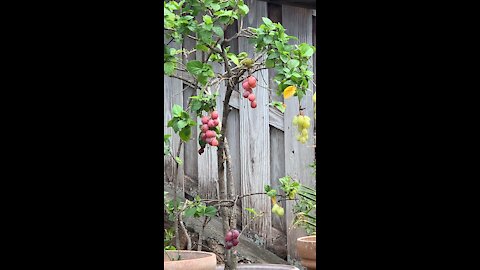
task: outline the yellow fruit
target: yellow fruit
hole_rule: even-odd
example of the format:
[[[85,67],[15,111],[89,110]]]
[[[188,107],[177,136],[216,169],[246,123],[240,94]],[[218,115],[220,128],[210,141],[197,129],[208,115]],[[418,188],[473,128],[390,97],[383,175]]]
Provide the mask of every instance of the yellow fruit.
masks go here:
[[[305,121],[303,127],[306,129],[308,129],[310,126],[311,125],[309,120],[307,121]]]
[[[314,103],[316,103],[316,92],[315,92],[312,98]]]
[[[279,207],[276,214],[281,217],[284,215],[284,208],[283,208],[279,206]]]
[[[301,134],[301,135],[305,137],[306,136],[308,136],[308,130],[306,129],[302,129]]]
[[[298,116],[294,116],[293,121],[292,120],[293,125],[297,125],[298,123],[299,117]]]

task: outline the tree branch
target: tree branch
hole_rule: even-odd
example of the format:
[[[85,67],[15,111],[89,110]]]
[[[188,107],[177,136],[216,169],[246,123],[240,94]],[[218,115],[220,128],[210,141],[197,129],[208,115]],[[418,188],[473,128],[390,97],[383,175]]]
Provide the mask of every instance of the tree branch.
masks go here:
[[[170,75],[167,76],[174,78],[181,80],[186,83],[186,84],[194,89],[196,89],[199,87],[197,86],[196,86],[189,81],[187,79],[174,74]]]

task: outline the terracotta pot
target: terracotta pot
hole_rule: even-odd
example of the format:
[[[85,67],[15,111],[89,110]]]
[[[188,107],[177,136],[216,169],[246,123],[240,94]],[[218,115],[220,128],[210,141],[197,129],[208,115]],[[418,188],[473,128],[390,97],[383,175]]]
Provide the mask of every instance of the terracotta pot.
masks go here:
[[[214,253],[207,252],[193,251],[187,251],[183,250],[177,251],[171,250],[173,251],[166,251],[168,255],[164,253],[164,269],[167,270],[215,270],[217,261]],[[176,259],[180,253],[180,260],[176,260]],[[175,259],[174,261],[171,261],[170,258]]]
[[[237,264],[237,269],[241,269],[258,270],[299,270],[298,268],[290,265],[274,264]],[[217,266],[216,270],[224,270],[224,265],[220,265],[218,266]]]
[[[299,256],[301,260],[301,264],[309,270],[313,270],[316,269],[316,236],[304,236],[306,237],[301,237],[297,239],[297,251]]]

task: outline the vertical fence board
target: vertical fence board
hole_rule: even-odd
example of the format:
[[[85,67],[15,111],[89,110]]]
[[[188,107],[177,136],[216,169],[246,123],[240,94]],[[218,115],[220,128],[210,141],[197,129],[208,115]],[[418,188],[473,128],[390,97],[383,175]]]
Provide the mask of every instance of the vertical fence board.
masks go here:
[[[314,148],[310,146],[313,144],[313,124],[309,129],[309,138],[306,144],[299,143],[296,139],[297,129],[291,125],[293,117],[299,113],[298,98],[294,97],[286,100],[287,106],[284,119],[285,121],[285,167],[286,175],[290,175],[303,184],[310,186],[314,186],[314,178],[311,170],[307,165],[313,162],[314,152]],[[283,24],[286,29],[287,34],[299,37],[299,43],[305,42],[312,45],[312,15],[311,10],[288,6],[283,6],[282,13]],[[296,252],[296,239],[305,234],[303,230],[291,228],[291,225],[294,218],[292,211],[293,206],[293,202],[288,201],[286,205],[286,220],[288,228],[287,235],[287,241],[288,255],[289,259],[298,259]],[[313,122],[313,109],[312,92],[309,90],[302,100],[302,107],[306,107],[305,114],[309,116]],[[293,44],[297,42],[290,42]]]
[[[240,102],[240,134],[242,134],[240,144],[242,194],[260,192],[264,191],[264,185],[270,183],[269,154],[269,123],[268,92],[265,90],[268,86],[261,77],[268,83],[268,72],[265,70],[256,73],[258,87],[254,89],[258,108],[252,109],[250,103],[247,99],[241,98]],[[253,221],[248,227],[254,232],[264,239],[270,234],[271,222],[271,215],[270,200],[265,196],[261,195],[245,197],[242,202],[242,206],[256,209],[259,212],[264,212],[263,216]],[[267,17],[266,2],[248,0],[244,2],[250,7],[250,13],[244,20],[244,27],[252,26],[257,27],[262,21],[261,17]],[[239,50],[247,52],[252,59],[254,56],[254,48],[244,39],[239,39]],[[247,223],[248,216],[244,214],[243,224]],[[266,241],[262,244],[266,245]]]
[[[172,119],[172,108],[174,104],[179,104],[177,105],[183,106],[183,102],[182,83],[180,80],[164,76],[164,90],[165,94],[164,103],[165,114],[164,123],[164,134],[171,134],[172,136],[170,139],[170,149],[175,156],[180,140],[179,136],[174,133],[173,129],[167,126],[168,121]],[[173,181],[173,177],[175,173],[175,162],[171,157],[167,156],[168,157],[164,157],[164,163],[165,173],[168,181]],[[179,179],[178,186],[183,191],[184,180],[184,171],[183,166],[179,166],[178,179]],[[173,48],[180,49],[182,44],[178,44],[173,42],[168,46]],[[184,156],[182,150],[179,157],[183,160]]]
[[[194,127],[192,130],[192,139],[185,144],[184,151],[184,168],[185,174],[193,183],[186,184],[184,185],[190,189],[184,191],[191,193],[193,188],[198,186],[198,154],[196,154],[199,148],[198,139],[198,128]],[[196,95],[196,91],[190,87],[184,86],[187,89],[183,91],[184,103],[184,108],[186,111],[191,96]],[[183,44],[183,48],[187,50],[191,50],[196,46],[196,41],[186,37]],[[195,53],[192,53],[187,57],[183,59],[184,65],[186,65],[188,61],[195,60]],[[196,118],[195,113],[189,113],[193,120]],[[184,180],[187,181],[187,178]]]
[[[279,183],[278,179],[285,176],[285,150],[284,133],[276,128],[270,125],[270,167],[271,181],[270,185],[275,189],[279,190],[283,193],[279,187]],[[279,217],[276,215],[272,215],[272,226],[277,229],[286,234],[286,227],[285,216]],[[285,208],[285,201],[283,201],[278,204]]]
[[[240,166],[241,162],[240,155],[240,143],[241,139],[240,132],[240,117],[238,109],[232,109],[229,114],[227,126],[228,128],[226,136],[229,144],[232,166],[232,175],[234,183],[235,193],[240,195],[241,189],[241,175]],[[237,224],[241,226],[241,212],[237,212]],[[237,205],[241,206],[241,201],[240,199]]]

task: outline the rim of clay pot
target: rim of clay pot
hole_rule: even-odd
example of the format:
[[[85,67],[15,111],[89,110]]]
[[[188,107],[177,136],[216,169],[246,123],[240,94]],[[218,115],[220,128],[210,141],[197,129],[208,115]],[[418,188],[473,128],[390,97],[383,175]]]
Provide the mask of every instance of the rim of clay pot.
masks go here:
[[[314,236],[306,236],[298,238],[297,241],[302,242],[310,243],[312,242],[316,242],[316,235],[312,235]]]
[[[196,251],[173,250],[169,250],[167,251],[166,251],[168,255],[172,254],[174,255],[178,253],[182,254],[180,255],[191,254],[196,256],[199,255],[203,255],[203,256],[195,258],[190,258],[178,260],[170,261],[165,261],[163,262],[169,264],[172,263],[178,263],[184,261],[195,261],[204,260],[208,258],[213,257],[215,256],[215,260],[216,260],[216,256],[215,254],[210,252]]]

